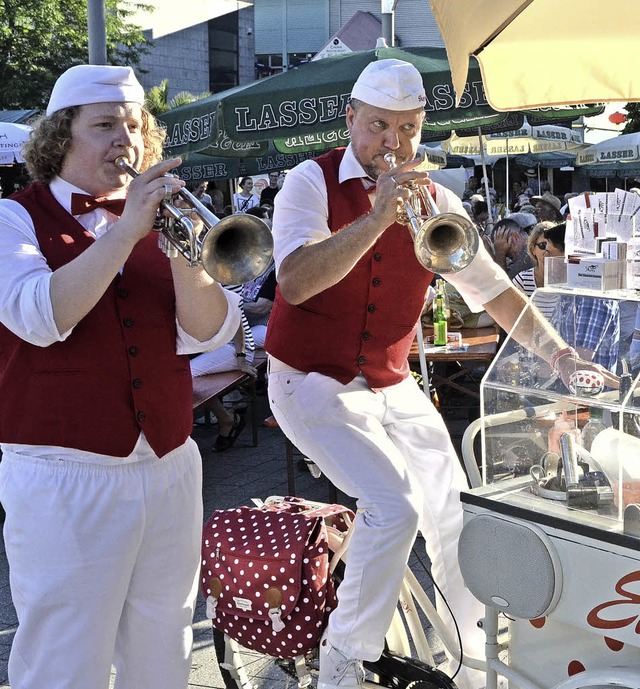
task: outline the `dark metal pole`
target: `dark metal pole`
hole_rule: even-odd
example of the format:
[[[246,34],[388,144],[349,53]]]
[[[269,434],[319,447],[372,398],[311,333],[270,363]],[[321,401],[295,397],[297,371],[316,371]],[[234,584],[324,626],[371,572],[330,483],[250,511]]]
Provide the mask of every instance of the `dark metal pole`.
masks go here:
[[[106,16],[104,0],[87,0],[88,30],[88,54],[90,64],[94,64],[103,65],[107,64],[106,29]]]

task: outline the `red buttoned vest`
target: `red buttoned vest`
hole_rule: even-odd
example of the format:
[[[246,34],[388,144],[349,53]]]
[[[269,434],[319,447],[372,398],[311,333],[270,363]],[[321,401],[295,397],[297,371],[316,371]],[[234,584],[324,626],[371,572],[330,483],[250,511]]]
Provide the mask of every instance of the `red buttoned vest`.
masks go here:
[[[420,265],[415,256],[411,234],[405,226],[395,223],[386,230],[358,262],[348,275],[338,283],[297,306],[287,303],[278,288],[269,321],[265,347],[270,354],[294,368],[307,372],[319,372],[346,384],[362,372],[370,387],[375,390],[398,383],[409,374],[407,358],[415,333],[427,289],[433,276]],[[322,169],[327,187],[329,211],[328,225],[333,234],[371,210],[371,204],[360,179],[350,179],[339,185],[338,170],[345,149],[337,149],[315,159]]]
[[[169,261],[157,247],[157,235],[152,232],[136,245],[124,267],[92,310],[79,322],[65,341],[42,347],[30,345],[0,324],[0,441],[6,443],[37,444],[67,447],[120,457],[130,455],[142,430],[154,451],[160,457],[184,443],[192,430],[192,386],[188,357],[176,355],[175,297]],[[25,207],[31,215],[41,250],[52,270],[70,262],[95,241],[55,200],[46,185],[34,184],[12,198]]]

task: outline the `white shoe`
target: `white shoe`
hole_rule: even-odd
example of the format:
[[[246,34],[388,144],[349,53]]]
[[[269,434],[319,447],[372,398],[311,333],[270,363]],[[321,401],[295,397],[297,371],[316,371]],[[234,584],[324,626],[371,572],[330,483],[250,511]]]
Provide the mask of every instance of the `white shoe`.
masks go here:
[[[319,675],[317,689],[344,689],[361,687],[365,676],[362,661],[349,658],[339,650],[330,645],[325,635],[321,638],[319,654]]]

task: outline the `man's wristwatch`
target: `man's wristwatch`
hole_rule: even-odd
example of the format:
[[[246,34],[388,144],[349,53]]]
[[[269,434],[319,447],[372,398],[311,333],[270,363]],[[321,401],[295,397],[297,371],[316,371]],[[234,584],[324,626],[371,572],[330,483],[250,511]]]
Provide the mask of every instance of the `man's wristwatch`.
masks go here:
[[[246,358],[246,353],[244,352],[236,352],[236,357],[241,357]]]

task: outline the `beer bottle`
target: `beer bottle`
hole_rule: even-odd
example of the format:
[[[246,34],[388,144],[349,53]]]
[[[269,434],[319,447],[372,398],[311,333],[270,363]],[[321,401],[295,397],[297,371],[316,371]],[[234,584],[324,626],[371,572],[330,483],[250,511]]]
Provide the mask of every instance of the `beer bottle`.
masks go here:
[[[434,325],[434,336],[433,343],[437,346],[447,345],[448,341],[447,335],[448,329],[446,306],[446,299],[444,291],[444,281],[438,279],[437,290],[434,307],[433,323]]]

